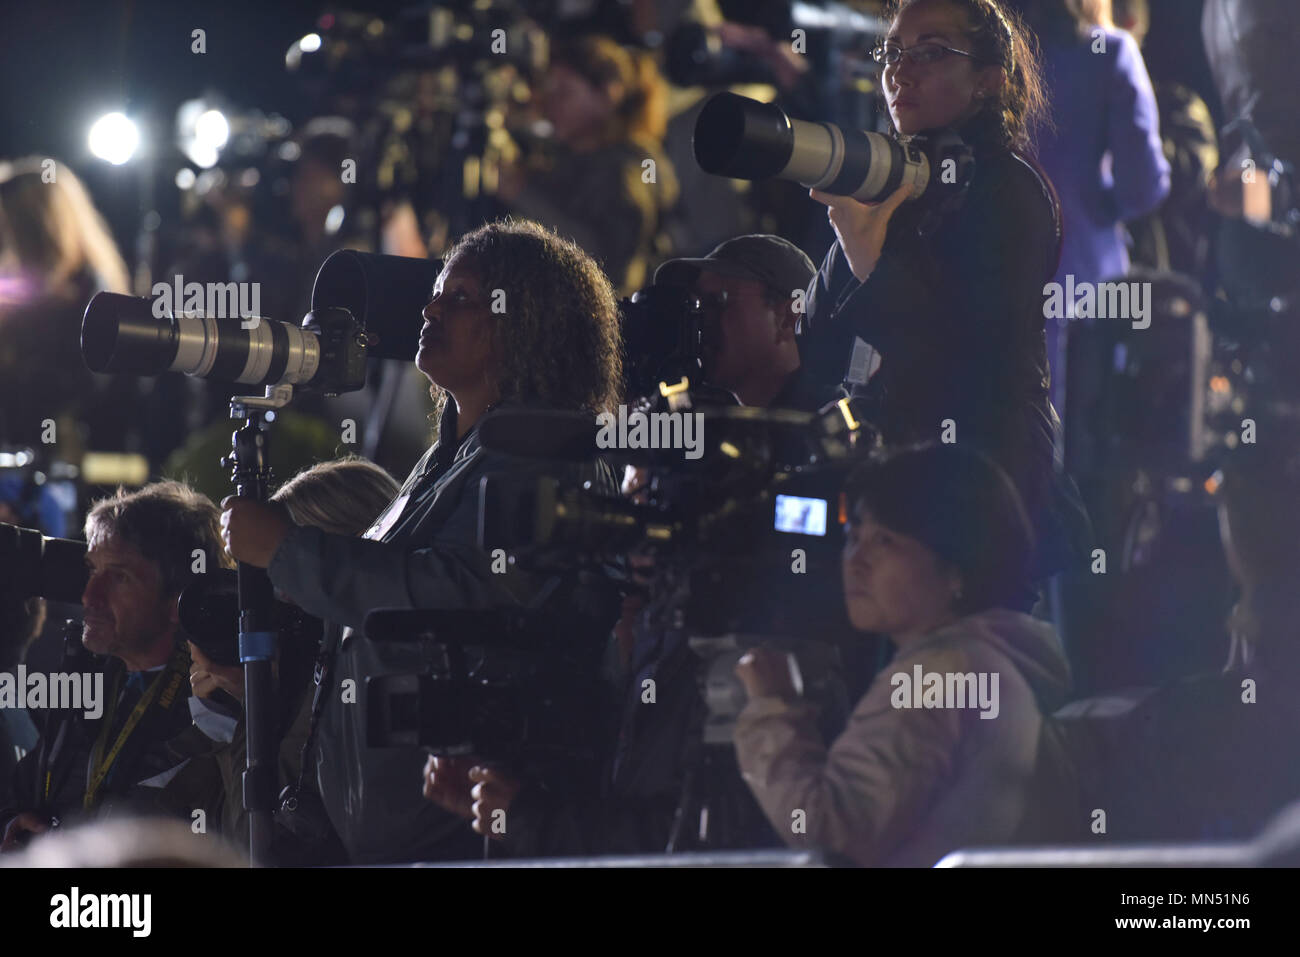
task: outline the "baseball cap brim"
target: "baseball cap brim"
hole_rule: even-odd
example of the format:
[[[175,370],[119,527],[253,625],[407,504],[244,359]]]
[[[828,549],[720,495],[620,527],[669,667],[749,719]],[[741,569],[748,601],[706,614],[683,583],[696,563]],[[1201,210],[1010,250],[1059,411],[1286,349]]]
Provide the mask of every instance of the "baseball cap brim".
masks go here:
[[[685,258],[666,261],[656,271],[653,279],[654,285],[689,285],[694,282],[702,271],[706,270],[725,277],[761,282],[765,280],[755,271],[739,263],[711,258]]]

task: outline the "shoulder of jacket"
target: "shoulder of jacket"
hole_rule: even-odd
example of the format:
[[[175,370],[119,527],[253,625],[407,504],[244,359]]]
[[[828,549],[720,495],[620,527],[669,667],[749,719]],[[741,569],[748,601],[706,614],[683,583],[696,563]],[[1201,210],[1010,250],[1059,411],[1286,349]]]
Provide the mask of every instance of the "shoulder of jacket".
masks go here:
[[[951,670],[966,671],[977,665],[995,664],[999,667],[1015,667],[1014,661],[997,640],[997,622],[981,615],[971,615],[957,621],[915,644],[910,652],[901,651],[897,661],[938,662],[952,665]]]

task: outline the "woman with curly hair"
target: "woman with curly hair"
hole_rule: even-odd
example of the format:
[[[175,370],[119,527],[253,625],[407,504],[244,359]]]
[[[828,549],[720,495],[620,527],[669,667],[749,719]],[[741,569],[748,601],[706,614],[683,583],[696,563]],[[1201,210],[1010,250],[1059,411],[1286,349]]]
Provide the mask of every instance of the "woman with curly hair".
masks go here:
[[[268,570],[273,583],[285,596],[309,612],[348,629],[342,637],[332,683],[353,689],[355,700],[344,704],[338,686],[328,695],[318,737],[318,783],[331,820],[354,863],[398,862],[473,855],[474,836],[454,817],[421,799],[418,783],[425,755],[420,748],[367,749],[365,677],[383,673],[421,673],[428,669],[419,643],[373,643],[359,634],[371,609],[486,609],[529,606],[543,613],[562,639],[565,657],[595,673],[617,605],[599,585],[592,594],[572,574],[543,579],[510,563],[502,567],[477,542],[480,479],[488,474],[527,467],[526,461],[482,447],[477,427],[489,410],[511,408],[581,410],[596,415],[617,403],[621,371],[616,301],[610,284],[593,260],[578,247],[531,221],[506,221],[485,225],[463,237],[448,253],[425,310],[416,365],[429,379],[441,409],[439,440],[416,465],[393,501],[361,539],[296,525],[275,508],[235,498],[226,499],[223,520],[227,545],[236,559]],[[619,486],[607,464],[573,466],[572,481],[591,482],[594,490],[616,496]]]

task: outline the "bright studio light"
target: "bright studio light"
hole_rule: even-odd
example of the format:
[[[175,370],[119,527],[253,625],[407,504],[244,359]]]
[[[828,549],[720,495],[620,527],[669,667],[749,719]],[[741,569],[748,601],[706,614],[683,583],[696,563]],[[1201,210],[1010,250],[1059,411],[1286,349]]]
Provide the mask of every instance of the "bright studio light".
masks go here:
[[[321,38],[317,33],[312,33],[302,37],[298,44],[302,51],[306,53],[314,53],[320,49],[322,42]]]
[[[98,158],[117,166],[127,163],[136,152],[140,142],[139,132],[135,124],[121,112],[114,112],[102,116],[92,125],[89,135],[89,150]]]
[[[229,140],[230,126],[228,121],[224,114],[217,110],[211,109],[199,115],[195,125],[195,138],[199,143],[217,150],[223,148]]]

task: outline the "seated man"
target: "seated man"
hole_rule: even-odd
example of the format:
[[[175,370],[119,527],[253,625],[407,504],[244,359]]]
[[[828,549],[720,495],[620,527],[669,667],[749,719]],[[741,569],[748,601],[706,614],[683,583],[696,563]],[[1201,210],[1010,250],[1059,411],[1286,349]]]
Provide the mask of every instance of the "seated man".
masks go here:
[[[0,813],[6,852],[60,822],[118,812],[173,815],[216,823],[221,801],[220,776],[191,722],[188,650],[178,624],[177,597],[194,575],[226,561],[219,537],[219,513],[208,499],[178,482],[161,482],[96,503],[85,523],[89,576],[82,600],[85,611],[82,642],[86,651],[109,658],[102,677],[101,715],[88,717],[84,710],[46,712],[40,741],[15,769],[10,809]],[[76,663],[84,671],[101,666],[87,655]]]

